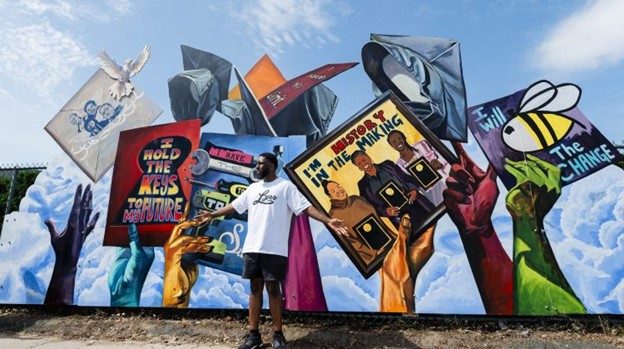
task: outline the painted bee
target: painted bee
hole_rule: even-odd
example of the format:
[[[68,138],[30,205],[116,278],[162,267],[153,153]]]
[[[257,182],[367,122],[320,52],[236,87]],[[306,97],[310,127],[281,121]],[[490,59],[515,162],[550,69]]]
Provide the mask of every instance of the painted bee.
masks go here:
[[[502,127],[502,138],[504,143],[512,149],[522,152],[532,152],[546,149],[554,145],[568,135],[576,121],[561,113],[574,108],[580,100],[581,90],[578,86],[570,83],[561,84],[556,86],[544,79],[531,85],[526,91],[517,108],[517,114]]]

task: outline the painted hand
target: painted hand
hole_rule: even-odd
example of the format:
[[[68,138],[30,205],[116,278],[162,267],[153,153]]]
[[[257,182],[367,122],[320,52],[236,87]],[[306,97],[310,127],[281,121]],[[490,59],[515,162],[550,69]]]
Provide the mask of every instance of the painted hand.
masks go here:
[[[458,228],[461,233],[466,234],[477,232],[484,232],[486,227],[491,226],[491,217],[499,192],[496,182],[496,174],[491,164],[485,172],[477,166],[464,150],[460,143],[453,143],[453,146],[458,156],[461,163],[452,165],[450,174],[446,181],[447,188],[443,193],[444,201],[449,213],[449,215]]]
[[[99,212],[92,217],[92,205],[93,195],[89,184],[83,192],[81,183],[76,190],[73,203],[65,229],[59,232],[53,222],[49,219],[44,222],[47,227],[50,234],[51,244],[55,254],[56,258],[52,276],[48,288],[44,304],[72,304],[74,291],[75,279],[77,269],[77,265],[82,247],[88,235],[92,232],[99,217]]]
[[[328,226],[333,230],[340,235],[345,236],[349,235],[349,232],[347,228],[344,224],[344,221],[340,219],[336,218],[333,218],[328,221]]]
[[[165,271],[163,290],[163,307],[171,307],[184,308],[188,307],[190,299],[191,290],[197,279],[199,269],[197,264],[182,260],[185,253],[208,253],[212,251],[212,246],[208,245],[212,239],[211,237],[183,235],[184,230],[206,224],[210,216],[203,215],[191,220],[186,219],[190,210],[188,203],[181,220],[176,224],[172,231],[170,238],[164,246],[165,262]]]
[[[411,190],[413,191],[408,192],[408,203],[411,204],[416,200],[418,193],[416,190]]]
[[[81,183],[76,190],[72,207],[65,229],[59,233],[54,223],[50,219],[44,222],[47,227],[50,234],[52,246],[56,256],[56,264],[61,264],[68,269],[75,268],[77,264],[83,244],[87,236],[92,232],[99,217],[99,211],[91,219],[93,194],[88,184],[83,194]]]
[[[140,303],[140,296],[146,277],[154,259],[154,251],[153,247],[142,247],[136,225],[132,224],[128,226],[129,242],[129,247],[118,248],[115,260],[110,270],[108,278],[108,283],[111,296],[111,306],[117,306],[138,307]]]
[[[386,207],[386,212],[387,216],[391,217],[395,217],[398,216],[399,210],[399,208],[397,207],[388,207],[387,209]]]
[[[506,199],[506,204],[509,211],[513,218],[527,217],[531,217],[541,222],[553,206],[561,194],[560,169],[554,165],[529,154],[526,160],[517,162],[506,159],[505,169],[516,178],[516,184],[508,193]]]
[[[436,159],[432,159],[429,163],[430,163],[431,168],[436,171],[444,168],[444,166],[440,161]]]

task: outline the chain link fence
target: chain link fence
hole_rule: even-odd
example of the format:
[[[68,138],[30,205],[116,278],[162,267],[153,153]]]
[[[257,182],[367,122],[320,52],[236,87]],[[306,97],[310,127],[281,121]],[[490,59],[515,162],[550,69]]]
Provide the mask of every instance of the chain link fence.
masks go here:
[[[2,209],[0,223],[0,235],[5,221],[5,216],[14,211],[18,210],[20,201],[24,196],[27,190],[34,182],[37,176],[42,170],[46,168],[46,164],[0,164],[0,209]]]

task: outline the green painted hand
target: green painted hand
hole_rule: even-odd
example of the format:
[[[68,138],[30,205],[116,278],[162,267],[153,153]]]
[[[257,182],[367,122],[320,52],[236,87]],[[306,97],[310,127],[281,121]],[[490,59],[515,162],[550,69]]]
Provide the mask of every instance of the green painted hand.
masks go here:
[[[567,281],[558,264],[543,227],[543,219],[552,208],[561,193],[560,170],[555,166],[531,155],[527,155],[527,160],[518,162],[507,160],[505,167],[516,179],[516,184],[508,193],[506,199],[506,205],[513,219],[514,239],[513,249],[514,285],[514,313],[520,315],[550,315],[587,313],[585,308]]]
[[[154,259],[154,247],[142,247],[137,228],[135,224],[128,225],[129,243],[129,247],[118,248],[115,259],[109,273],[108,282],[111,298],[110,306],[138,307],[140,303],[140,297],[145,280]]]
[[[506,205],[512,217],[532,217],[541,221],[551,209],[561,194],[561,185],[560,181],[561,173],[559,168],[543,160],[531,155],[527,155],[527,160],[517,162],[506,159],[505,169],[516,178],[516,184],[508,193],[506,199]]]

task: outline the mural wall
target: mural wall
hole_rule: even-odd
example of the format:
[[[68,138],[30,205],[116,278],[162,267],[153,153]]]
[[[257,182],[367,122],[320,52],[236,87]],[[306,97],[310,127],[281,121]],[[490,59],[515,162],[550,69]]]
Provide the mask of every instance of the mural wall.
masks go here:
[[[624,313],[624,177],[624,158],[581,111],[582,88],[570,82],[537,81],[516,92],[504,91],[489,102],[468,108],[458,41],[446,39],[373,34],[361,51],[361,62],[330,63],[287,80],[266,54],[244,75],[223,56],[182,45],[183,71],[168,80],[170,110],[176,123],[151,126],[162,111],[131,80],[149,61],[150,47],[120,66],[103,51],[100,55],[101,67],[45,127],[66,154],[55,159],[28,190],[17,211],[6,216],[0,239],[0,303],[13,304],[241,309],[247,307],[249,282],[241,278],[242,247],[253,228],[244,213],[204,222],[198,214],[225,206],[256,180],[253,171],[260,153],[273,152],[279,160],[281,177],[291,180],[320,211],[344,221],[349,233],[341,236],[305,216],[293,217],[289,245],[289,264],[284,289],[286,309],[297,311],[333,311],[511,315],[618,314]],[[370,101],[341,125],[329,126],[340,98],[323,83],[356,66],[373,84]],[[230,118],[236,134],[223,134],[209,124],[215,112]]]

